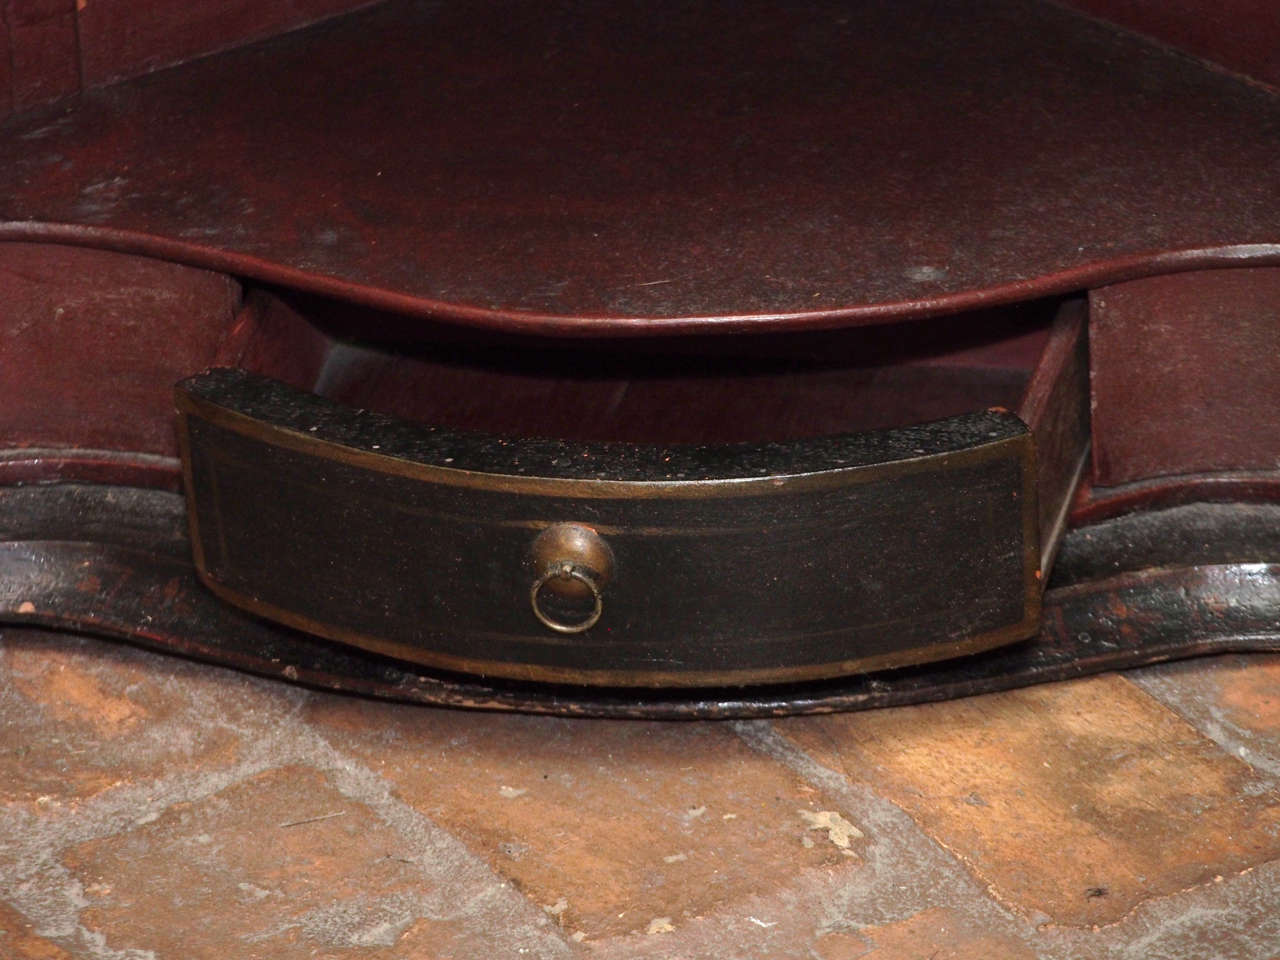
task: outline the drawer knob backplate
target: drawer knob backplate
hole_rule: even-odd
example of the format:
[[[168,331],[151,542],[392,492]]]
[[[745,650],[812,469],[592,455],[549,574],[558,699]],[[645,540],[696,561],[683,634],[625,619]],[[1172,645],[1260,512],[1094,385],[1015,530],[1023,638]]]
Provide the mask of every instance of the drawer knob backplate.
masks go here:
[[[546,528],[534,540],[531,551],[534,567],[538,574],[530,590],[530,603],[535,617],[546,627],[560,633],[581,633],[593,627],[603,613],[603,588],[612,576],[614,560],[612,551],[606,542],[590,527],[574,523],[559,523]]]

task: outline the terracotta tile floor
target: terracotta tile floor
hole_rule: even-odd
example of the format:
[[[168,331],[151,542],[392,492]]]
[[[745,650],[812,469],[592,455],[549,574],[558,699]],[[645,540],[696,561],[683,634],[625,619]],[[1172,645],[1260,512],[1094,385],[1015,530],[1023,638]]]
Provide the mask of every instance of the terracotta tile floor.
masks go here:
[[[453,712],[323,694],[108,643],[31,631],[0,633],[0,956],[6,960],[112,960],[628,957],[906,960],[910,958],[1271,958],[1280,956],[1280,657],[1224,657],[930,706],[819,718],[735,723],[612,722]]]

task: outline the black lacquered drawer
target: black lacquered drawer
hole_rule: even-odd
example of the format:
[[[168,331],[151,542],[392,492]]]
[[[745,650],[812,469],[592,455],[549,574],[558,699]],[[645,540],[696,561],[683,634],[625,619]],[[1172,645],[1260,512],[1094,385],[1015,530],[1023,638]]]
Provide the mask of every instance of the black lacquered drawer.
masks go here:
[[[958,655],[1027,637],[1038,629],[1040,550],[1033,437],[1018,416],[995,409],[920,426],[782,443],[670,447],[500,439],[438,430],[347,407],[240,370],[215,370],[181,383],[178,393],[197,564],[206,583],[229,601],[317,634],[439,668],[499,677],[609,685],[725,685],[819,678]]]

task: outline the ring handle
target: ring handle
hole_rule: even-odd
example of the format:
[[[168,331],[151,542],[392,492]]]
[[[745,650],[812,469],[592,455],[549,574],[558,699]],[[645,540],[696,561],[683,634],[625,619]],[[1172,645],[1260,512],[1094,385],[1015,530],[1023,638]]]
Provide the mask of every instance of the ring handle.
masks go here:
[[[602,593],[595,579],[586,571],[572,563],[565,562],[550,568],[533,583],[530,593],[531,607],[536,618],[545,626],[560,633],[573,634],[584,632],[592,627],[601,617],[603,610]],[[590,591],[593,598],[593,607],[590,613],[584,620],[574,623],[569,623],[549,615],[542,609],[539,597],[543,587],[554,579],[575,580],[586,586]]]

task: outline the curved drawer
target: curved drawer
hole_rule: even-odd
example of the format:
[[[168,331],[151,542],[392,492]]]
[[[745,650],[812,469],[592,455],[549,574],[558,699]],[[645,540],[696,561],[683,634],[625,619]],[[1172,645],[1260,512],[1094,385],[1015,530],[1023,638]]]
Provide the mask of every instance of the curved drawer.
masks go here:
[[[438,668],[497,677],[616,686],[714,686],[813,679],[955,656],[1028,637],[1038,628],[1040,586],[1033,441],[1026,426],[1014,415],[996,409],[911,428],[783,444],[661,447],[512,440],[451,433],[349,408],[243,371],[222,369],[180,383],[177,395],[196,563],[205,582],[228,602],[316,634]]]

